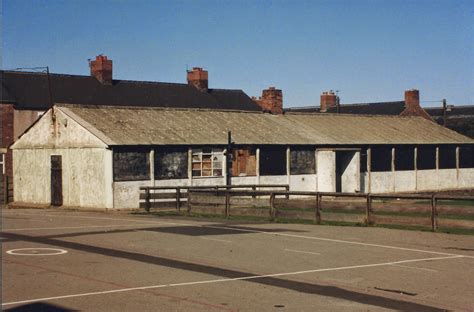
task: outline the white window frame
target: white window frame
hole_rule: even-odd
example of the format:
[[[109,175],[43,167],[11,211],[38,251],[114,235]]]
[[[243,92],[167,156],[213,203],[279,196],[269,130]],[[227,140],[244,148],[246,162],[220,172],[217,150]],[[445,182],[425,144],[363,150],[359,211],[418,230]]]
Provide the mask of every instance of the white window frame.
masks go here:
[[[201,148],[197,149],[192,149],[192,178],[205,178],[222,177],[224,172],[224,153],[222,149],[216,148]]]
[[[6,174],[5,159],[5,154],[3,153],[1,153],[0,162],[2,169],[2,175],[5,175]]]

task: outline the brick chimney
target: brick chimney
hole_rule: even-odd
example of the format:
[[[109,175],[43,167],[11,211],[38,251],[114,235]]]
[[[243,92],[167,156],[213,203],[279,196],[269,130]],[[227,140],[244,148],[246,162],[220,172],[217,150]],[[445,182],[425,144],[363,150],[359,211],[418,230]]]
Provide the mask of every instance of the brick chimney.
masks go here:
[[[193,69],[187,71],[187,81],[189,85],[192,85],[198,89],[199,91],[206,92],[208,91],[208,71],[201,69],[203,68],[197,67],[193,67]]]
[[[273,114],[283,114],[283,99],[282,90],[278,89],[274,87],[270,87],[267,89],[262,91],[262,95],[259,99],[253,98],[256,103],[261,106],[263,111],[267,112],[271,112]]]
[[[103,84],[106,84],[111,85],[112,83],[112,60],[108,60],[106,55],[98,55],[95,60],[90,62],[91,77],[92,76],[93,76]]]
[[[320,97],[320,112],[327,112],[327,110],[331,108],[336,107],[337,103],[337,95],[331,90],[327,92],[323,92]]]
[[[433,120],[429,114],[420,106],[419,92],[420,91],[416,89],[412,89],[410,90],[406,90],[405,93],[405,108],[400,115],[401,116],[420,116],[429,120],[433,121]]]

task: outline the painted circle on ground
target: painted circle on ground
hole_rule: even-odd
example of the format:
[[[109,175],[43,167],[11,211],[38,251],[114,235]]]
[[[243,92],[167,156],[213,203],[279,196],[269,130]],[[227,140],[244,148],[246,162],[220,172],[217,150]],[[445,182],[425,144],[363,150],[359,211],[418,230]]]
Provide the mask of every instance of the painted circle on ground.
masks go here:
[[[19,249],[14,249],[6,251],[6,253],[12,255],[33,256],[48,256],[66,254],[68,251],[62,249],[52,248],[21,248]]]

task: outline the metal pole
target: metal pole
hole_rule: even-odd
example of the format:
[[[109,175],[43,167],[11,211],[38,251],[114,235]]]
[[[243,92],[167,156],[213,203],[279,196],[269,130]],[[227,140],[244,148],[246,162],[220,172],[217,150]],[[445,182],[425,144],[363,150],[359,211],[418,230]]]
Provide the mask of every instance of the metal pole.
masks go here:
[[[232,136],[231,131],[228,131],[228,135],[227,154],[227,158],[226,156],[227,164],[227,170],[226,181],[226,185],[229,186],[231,185],[232,169],[232,159],[233,155],[232,150]]]
[[[437,211],[436,206],[437,202],[436,195],[434,194],[432,195],[431,206],[431,221],[432,231],[436,231],[437,229]]]
[[[319,193],[317,193],[316,198],[316,209],[315,214],[316,224],[321,224],[321,220],[320,205],[320,197]]]
[[[446,99],[443,99],[443,126],[447,127],[446,126],[447,122],[447,103]]]

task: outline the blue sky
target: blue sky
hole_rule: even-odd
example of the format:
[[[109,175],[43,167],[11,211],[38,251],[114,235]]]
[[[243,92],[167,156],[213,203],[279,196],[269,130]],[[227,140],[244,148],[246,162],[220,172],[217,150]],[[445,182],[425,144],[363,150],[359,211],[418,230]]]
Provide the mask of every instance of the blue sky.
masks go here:
[[[22,1],[2,0],[2,68],[49,66],[52,72],[85,75],[89,74],[87,59],[102,53],[114,61],[114,78],[119,79],[173,82],[185,82],[186,67],[199,66],[209,70],[209,87],[243,89],[248,95],[260,95],[262,90],[272,85],[283,90],[285,107],[319,105],[319,93],[331,89],[340,91],[341,103],[349,103],[402,100],[404,89],[419,88],[423,106],[436,106],[441,104],[428,102],[445,98],[452,104],[474,104],[474,1],[210,1]]]

